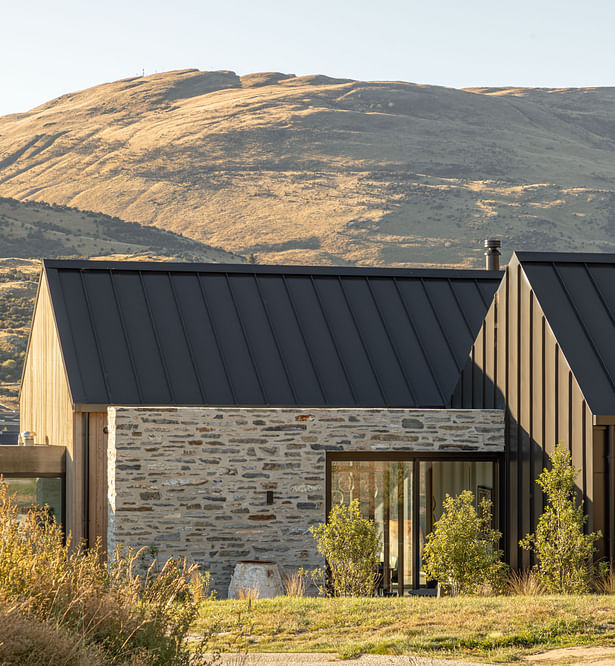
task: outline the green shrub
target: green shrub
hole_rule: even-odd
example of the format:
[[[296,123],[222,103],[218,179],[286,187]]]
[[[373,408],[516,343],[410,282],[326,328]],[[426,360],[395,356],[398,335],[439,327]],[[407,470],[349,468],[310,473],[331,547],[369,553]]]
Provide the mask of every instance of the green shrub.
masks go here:
[[[536,569],[541,580],[549,592],[564,594],[582,593],[588,590],[593,572],[591,559],[595,549],[595,541],[601,537],[600,533],[583,534],[584,525],[587,519],[583,514],[582,505],[577,506],[575,500],[575,481],[578,471],[572,466],[569,450],[557,445],[551,458],[552,464],[551,469],[544,468],[536,482],[546,495],[547,505],[538,522],[535,534],[528,534],[519,543],[523,548],[534,551],[537,560]]]
[[[502,552],[497,548],[501,533],[491,528],[491,501],[483,499],[477,513],[473,492],[465,490],[455,498],[447,494],[443,503],[443,515],[435,522],[433,531],[426,538],[423,554],[424,569],[428,579],[437,581],[453,595],[464,594],[476,594],[481,587],[489,586],[495,591],[501,591],[507,567],[501,560]]]
[[[358,500],[354,499],[349,505],[335,505],[330,512],[328,522],[309,528],[316,540],[318,551],[325,557],[330,573],[330,586],[334,596],[372,596],[376,585],[379,560],[380,543],[374,522],[361,516]]]
[[[106,564],[98,546],[90,549],[71,548],[69,543],[64,543],[61,528],[45,510],[31,510],[20,521],[14,497],[9,496],[6,484],[2,481],[0,487],[0,599],[19,605],[20,613],[25,613],[41,623],[59,628],[81,638],[83,645],[98,648],[108,661],[119,664],[136,663],[147,665],[177,665],[190,663],[186,641],[188,630],[198,611],[197,604],[191,593],[191,582],[194,578],[195,567],[189,567],[184,560],[170,559],[156,572],[154,563],[145,573],[139,569],[140,552],[116,551]]]

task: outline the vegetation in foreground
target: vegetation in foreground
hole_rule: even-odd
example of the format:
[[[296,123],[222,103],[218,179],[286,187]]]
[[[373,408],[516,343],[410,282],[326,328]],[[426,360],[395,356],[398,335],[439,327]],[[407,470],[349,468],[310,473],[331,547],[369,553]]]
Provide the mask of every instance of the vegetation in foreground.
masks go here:
[[[211,648],[236,652],[238,648],[251,652],[332,652],[348,658],[364,653],[379,654],[406,654],[502,663],[510,663],[530,654],[553,648],[584,645],[615,645],[615,601],[609,596],[586,595],[582,596],[493,597],[319,598],[282,597],[255,601],[203,601],[197,629],[206,633],[216,629]]]
[[[535,552],[537,560],[536,573],[548,592],[555,593],[581,593],[587,591],[593,575],[592,556],[596,549],[594,544],[601,536],[600,532],[585,534],[583,530],[588,517],[583,513],[582,505],[575,502],[575,482],[578,472],[572,464],[570,452],[558,444],[552,456],[552,465],[550,469],[544,468],[536,482],[545,494],[547,499],[547,506],[539,519],[535,534],[529,534],[519,542],[521,546]]]
[[[182,560],[170,560],[158,570],[153,563],[149,568],[139,561],[139,553],[114,553],[107,566],[98,549],[81,550],[64,543],[60,527],[45,509],[33,509],[20,517],[16,500],[9,495],[7,485],[0,481],[0,657],[1,664],[87,664],[91,665],[126,664],[145,666],[177,666],[190,664],[187,634],[196,616],[202,590],[202,579],[194,567],[190,568]]]

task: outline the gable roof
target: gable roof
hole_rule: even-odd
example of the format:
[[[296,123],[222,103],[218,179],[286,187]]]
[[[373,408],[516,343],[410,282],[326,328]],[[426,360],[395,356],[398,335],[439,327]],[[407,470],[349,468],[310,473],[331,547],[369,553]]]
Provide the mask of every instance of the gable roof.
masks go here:
[[[85,405],[222,405],[414,407],[445,407],[503,273],[497,271],[355,268],[44,260],[44,265],[73,403]]]
[[[615,254],[545,253],[518,252],[513,255],[519,262],[554,334],[562,352],[566,358],[592,413],[596,415],[615,415]]]

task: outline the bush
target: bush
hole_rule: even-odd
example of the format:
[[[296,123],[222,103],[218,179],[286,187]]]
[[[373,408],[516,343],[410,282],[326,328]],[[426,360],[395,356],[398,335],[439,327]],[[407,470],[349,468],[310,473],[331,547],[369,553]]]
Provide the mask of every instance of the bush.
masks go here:
[[[550,470],[545,467],[536,482],[546,495],[547,505],[538,522],[535,534],[528,534],[519,543],[523,548],[534,551],[537,560],[536,569],[539,577],[549,592],[564,594],[582,593],[588,590],[593,571],[591,559],[595,549],[595,541],[601,537],[601,533],[584,534],[583,530],[587,517],[583,515],[582,505],[577,506],[574,498],[577,470],[572,466],[569,450],[557,445],[552,457],[552,466]]]
[[[318,551],[325,557],[329,570],[330,587],[334,596],[372,596],[376,585],[379,560],[380,543],[374,521],[361,517],[359,503],[355,498],[349,505],[337,505],[332,508],[327,523],[322,523],[315,527],[309,527],[316,540]]]
[[[159,572],[154,572],[155,562],[145,573],[138,573],[139,552],[115,552],[106,566],[99,547],[88,549],[70,548],[70,543],[64,543],[61,528],[44,509],[33,509],[20,521],[14,499],[10,496],[3,480],[0,484],[0,597],[8,603],[19,604],[20,612],[45,625],[54,626],[81,638],[83,645],[97,647],[109,662],[149,664],[189,664],[189,655],[186,640],[188,630],[197,613],[197,605],[190,592],[195,567],[188,567],[185,561],[169,559]]]
[[[500,591],[503,587],[507,566],[501,561],[502,551],[497,549],[501,533],[491,528],[491,501],[483,499],[477,512],[474,505],[475,499],[471,491],[465,490],[455,498],[447,494],[443,503],[444,513],[434,525],[433,531],[426,538],[423,555],[424,568],[428,579],[437,581],[453,595],[464,594],[476,594],[482,586],[490,586],[493,591]]]

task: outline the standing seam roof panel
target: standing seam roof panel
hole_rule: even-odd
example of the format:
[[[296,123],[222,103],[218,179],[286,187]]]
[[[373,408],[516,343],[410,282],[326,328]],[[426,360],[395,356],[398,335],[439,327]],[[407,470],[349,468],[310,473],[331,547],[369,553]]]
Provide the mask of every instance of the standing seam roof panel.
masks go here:
[[[189,341],[192,352],[191,356],[195,365],[195,371],[200,378],[205,396],[209,404],[234,404],[235,400],[232,387],[229,381],[229,376],[220,353],[220,347],[207,310],[201,289],[198,274],[194,273],[182,273],[174,275],[172,279],[175,286],[174,291],[177,301],[177,306],[183,319],[186,337]]]
[[[45,263],[73,400],[85,404],[168,404],[435,407],[446,406],[458,377],[458,369],[473,343],[469,330],[479,327],[501,275],[493,272],[463,271],[240,266],[52,261]]]
[[[593,414],[615,415],[615,352],[612,341],[615,337],[615,264],[607,262],[610,256],[600,255],[572,255],[556,253],[549,255],[534,253],[519,253],[518,257],[522,267],[559,345],[575,376]]]
[[[100,397],[105,404],[110,398],[107,393],[96,341],[92,328],[92,324],[87,301],[83,289],[81,273],[69,272],[59,274],[60,294],[65,306],[67,320],[58,327],[61,338],[61,343],[66,341],[64,327],[68,326],[73,347],[78,362],[86,400],[97,401]]]
[[[118,287],[116,291],[119,305],[126,330],[126,335],[132,355],[135,369],[138,375],[144,404],[172,404],[172,396],[163,366],[158,343],[153,329],[149,310],[142,287],[139,272],[123,271],[115,274],[114,278]],[[109,404],[122,404],[112,398]],[[137,404],[136,401],[129,404]],[[135,394],[134,398],[139,399]]]
[[[298,404],[325,404],[325,399],[316,372],[295,313],[283,280],[276,276],[263,275],[257,277],[261,294],[269,315],[274,333],[291,383],[294,388],[293,392]]]
[[[99,349],[102,366],[106,374],[106,382],[110,395],[117,396],[120,402],[131,401],[138,392],[136,381],[125,339],[109,272],[97,272],[89,275],[85,281],[87,285],[89,298],[91,320],[97,333],[96,340]]]

